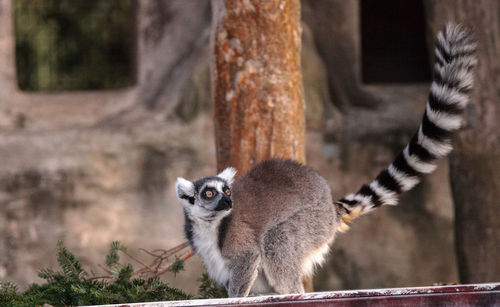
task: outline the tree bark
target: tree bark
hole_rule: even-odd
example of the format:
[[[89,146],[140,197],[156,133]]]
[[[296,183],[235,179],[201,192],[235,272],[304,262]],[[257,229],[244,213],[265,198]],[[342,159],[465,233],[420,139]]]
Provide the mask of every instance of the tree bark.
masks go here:
[[[450,176],[452,192],[455,205],[455,224],[456,246],[460,279],[464,283],[497,281],[500,274],[500,262],[498,256],[498,250],[500,246],[500,129],[500,62],[498,58],[500,51],[500,3],[496,0],[472,0],[450,1],[427,0],[425,4],[428,18],[429,37],[435,37],[435,33],[449,21],[455,21],[473,28],[479,45],[478,54],[479,63],[470,104],[467,114],[467,127],[456,137],[455,149],[450,158]]]
[[[273,157],[291,158],[305,164],[305,123],[302,78],[300,66],[301,33],[300,18],[300,4],[299,0],[289,1],[231,1],[213,0],[212,5],[213,10],[212,41],[213,55],[212,70],[212,87],[215,111],[215,127],[218,169],[233,165],[241,175],[257,162]]]

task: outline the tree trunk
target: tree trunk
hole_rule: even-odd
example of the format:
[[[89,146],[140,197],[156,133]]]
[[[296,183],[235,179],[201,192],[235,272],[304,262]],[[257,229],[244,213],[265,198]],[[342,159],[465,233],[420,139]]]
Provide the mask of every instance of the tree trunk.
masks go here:
[[[291,158],[305,164],[305,125],[303,91],[300,63],[301,36],[300,15],[300,4],[298,0],[290,1],[230,1],[214,0],[212,4],[213,12],[212,46],[213,50],[212,75],[212,86],[215,111],[215,127],[218,170],[230,165],[235,167],[241,175],[257,162],[273,157]]]
[[[497,57],[500,53],[500,2],[496,0],[473,0],[451,1],[427,0],[426,5],[430,38],[448,21],[455,21],[473,28],[479,45],[478,54],[479,63],[476,76],[474,90],[471,96],[471,103],[467,113],[467,126],[456,138],[455,149],[450,158],[450,176],[452,192],[455,205],[455,221],[456,245],[460,278],[462,283],[497,281],[500,274],[500,263],[498,255],[500,244],[500,105],[500,61]]]
[[[290,158],[305,164],[305,109],[300,61],[301,42],[300,7],[299,0],[288,1],[268,0],[249,1],[213,0],[212,5],[213,12],[212,37],[211,41],[213,50],[212,75],[212,88],[215,112],[215,128],[218,170],[233,165],[241,175],[257,162],[273,157]],[[306,291],[312,291],[312,279],[308,278],[304,283]]]

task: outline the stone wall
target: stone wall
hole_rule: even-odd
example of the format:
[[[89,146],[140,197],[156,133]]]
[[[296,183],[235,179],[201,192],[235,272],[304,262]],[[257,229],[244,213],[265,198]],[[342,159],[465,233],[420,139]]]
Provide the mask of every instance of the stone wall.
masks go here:
[[[0,281],[8,280],[22,285],[39,280],[35,273],[42,267],[55,266],[56,241],[61,239],[97,273],[110,241],[119,239],[133,252],[140,248],[167,248],[182,242],[182,213],[173,189],[176,177],[194,178],[215,173],[215,151],[209,87],[209,47],[210,9],[208,1],[161,1],[151,0],[137,1],[137,83],[133,87],[110,92],[24,93],[16,89],[10,0],[0,0],[0,193]],[[334,65],[360,60],[355,57],[342,58],[319,42],[327,40],[310,19],[316,11],[310,2],[303,3],[304,29],[302,62],[307,109],[307,162],[329,181],[335,198],[355,190],[389,163],[416,127],[424,107],[427,85],[385,86],[355,86],[378,102],[375,107],[363,108],[361,102],[339,111],[330,100],[331,74],[341,81],[346,71]],[[443,161],[438,170],[404,198],[399,207],[383,208],[356,221],[351,230],[337,239],[327,265],[318,272],[315,283],[318,290],[424,285],[457,280],[452,232],[452,204],[449,194],[447,166]],[[176,285],[195,293],[201,265],[194,256],[186,265],[188,271],[166,278]],[[357,18],[357,1],[333,1],[353,18]],[[354,43],[358,34],[354,22],[346,23],[342,35],[351,35]],[[331,36],[340,35],[333,26]],[[356,43],[349,48],[359,48]]]

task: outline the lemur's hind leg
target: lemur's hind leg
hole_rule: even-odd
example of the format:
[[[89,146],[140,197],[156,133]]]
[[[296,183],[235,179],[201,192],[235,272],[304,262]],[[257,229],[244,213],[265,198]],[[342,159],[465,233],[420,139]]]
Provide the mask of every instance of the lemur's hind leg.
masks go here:
[[[238,254],[231,257],[229,271],[230,269],[230,276],[227,288],[229,297],[243,297],[248,295],[253,284],[257,277],[261,260],[260,255],[257,251],[246,251]]]
[[[304,293],[302,281],[302,270],[300,260],[294,248],[293,240],[296,239],[287,235],[287,231],[284,231],[282,227],[278,226],[266,232],[264,239],[262,264],[263,270],[269,283],[278,294],[299,293]]]
[[[282,265],[279,267],[275,266],[274,269],[269,275],[274,277],[272,278],[273,287],[278,294],[303,293],[305,292],[304,287],[302,281],[302,276],[298,273],[301,269],[299,265],[292,267]]]

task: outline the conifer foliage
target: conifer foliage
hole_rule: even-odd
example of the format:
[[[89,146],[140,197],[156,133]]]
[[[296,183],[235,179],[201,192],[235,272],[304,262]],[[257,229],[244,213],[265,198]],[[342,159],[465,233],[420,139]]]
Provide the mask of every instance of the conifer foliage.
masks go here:
[[[134,277],[135,273],[132,265],[120,263],[119,251],[123,251],[127,248],[118,242],[113,242],[107,255],[105,261],[106,268],[112,275],[103,277],[90,276],[88,272],[84,270],[81,263],[74,254],[69,251],[60,241],[58,247],[57,258],[61,271],[56,271],[49,269],[42,269],[39,273],[39,277],[45,280],[44,284],[33,284],[23,293],[19,292],[17,286],[11,283],[0,283],[0,306],[41,306],[48,304],[55,306],[68,306],[125,303],[156,301],[181,300],[199,298],[227,297],[224,290],[214,285],[205,273],[201,278],[200,290],[198,296],[189,295],[181,290],[169,286],[157,277],[146,278]],[[183,269],[183,260],[177,260],[170,270],[176,273]]]

